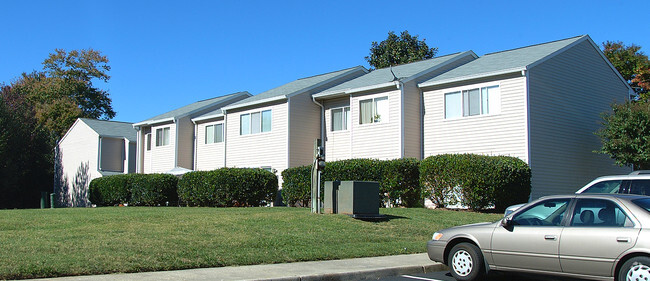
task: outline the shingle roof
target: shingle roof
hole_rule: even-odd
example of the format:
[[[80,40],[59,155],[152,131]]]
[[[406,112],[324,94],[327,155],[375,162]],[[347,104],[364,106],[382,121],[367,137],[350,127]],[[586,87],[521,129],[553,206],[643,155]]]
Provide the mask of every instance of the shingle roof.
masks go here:
[[[132,127],[133,123],[112,121],[99,120],[86,118],[80,118],[80,120],[89,126],[93,130],[101,136],[106,137],[124,137],[131,141],[135,142],[137,138],[137,131]]]
[[[236,108],[245,105],[250,105],[262,102],[276,98],[285,98],[291,95],[305,91],[321,83],[327,82],[328,80],[337,78],[344,75],[362,70],[367,71],[361,66],[354,67],[332,72],[299,79],[272,89],[250,97],[241,101],[231,104],[225,108]]]
[[[433,85],[448,82],[500,74],[510,71],[514,72],[522,70],[535,63],[576,42],[588,37],[584,35],[575,37],[551,42],[483,55],[477,59],[421,83],[420,86]]]
[[[333,93],[347,90],[367,87],[392,82],[397,78],[401,80],[408,79],[418,76],[418,74],[426,73],[431,69],[438,67],[456,58],[473,54],[473,52],[469,51],[429,59],[411,63],[385,68],[375,70],[358,78],[343,83],[325,91],[324,93]]]
[[[199,101],[182,107],[159,115],[153,117],[137,123],[150,123],[171,118],[178,118],[186,116],[198,111],[206,109],[214,105],[225,101],[235,96],[240,95],[249,95],[251,94],[245,91],[213,98]]]

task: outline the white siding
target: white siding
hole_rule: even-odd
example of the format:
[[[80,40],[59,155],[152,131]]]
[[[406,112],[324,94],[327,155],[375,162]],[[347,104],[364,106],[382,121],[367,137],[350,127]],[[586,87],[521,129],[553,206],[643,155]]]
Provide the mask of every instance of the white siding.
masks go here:
[[[196,170],[212,170],[224,167],[225,165],[225,142],[206,144],[205,141],[206,137],[205,132],[208,125],[224,124],[223,117],[218,120],[198,124],[197,137]]]
[[[401,145],[400,141],[401,137],[400,126],[401,119],[400,90],[395,89],[386,91],[369,94],[355,94],[351,95],[351,118],[352,122],[351,131],[351,158],[371,158],[383,160],[401,158]],[[390,113],[388,122],[365,124],[359,124],[360,116],[360,107],[359,102],[364,99],[385,97],[386,95],[388,99]]]
[[[597,176],[613,174],[627,173],[629,169],[617,167],[606,155],[600,155],[592,152],[601,148],[600,140],[593,133],[600,128],[600,113],[611,110],[610,105],[613,101],[621,102],[626,98],[628,93],[625,86],[589,42],[585,41],[533,68],[529,71],[530,111],[530,128],[531,166],[533,174],[533,189],[531,197],[535,198],[549,194],[573,192]]]
[[[517,157],[527,162],[527,141],[526,128],[527,124],[526,105],[526,88],[525,77],[518,77],[477,84],[456,85],[452,88],[443,88],[434,90],[424,89],[423,95],[424,105],[424,157],[441,154],[452,153],[472,153],[490,155],[504,155]],[[493,85],[499,85],[501,98],[501,109],[499,114],[474,116],[445,120],[444,115],[444,94],[460,90]]]
[[[289,158],[289,167],[295,167],[305,165],[310,165],[313,160],[314,141],[320,137],[320,120],[321,108],[313,102],[310,94],[306,93],[291,97],[289,102],[290,110],[290,115],[289,119],[290,125]]]
[[[336,161],[351,158],[351,138],[350,127],[348,130],[332,131],[332,116],[331,112],[333,108],[339,108],[347,106],[350,106],[350,97],[343,97],[345,98],[334,99],[323,102],[325,109],[325,124],[326,132],[325,151],[326,161]]]
[[[278,176],[281,171],[287,168],[288,164],[288,106],[286,102],[282,102],[277,104],[257,107],[252,109],[238,110],[232,110],[227,112],[226,123],[226,166],[231,167],[250,167],[255,168],[267,166],[277,170]],[[240,114],[263,111],[269,109],[272,111],[272,127],[270,132],[245,135],[240,135]]]
[[[168,124],[152,126],[151,135],[152,136],[151,143],[151,150],[147,151],[150,155],[145,155],[145,168],[144,173],[164,173],[174,168],[175,162],[176,125],[172,123]],[[156,146],[156,130],[160,129],[170,127],[170,137],[168,145],[160,146]],[[146,164],[150,164],[148,168]]]
[[[56,180],[64,185],[60,187],[68,190],[69,198],[69,202],[72,202],[72,206],[85,206],[85,199],[78,196],[84,196],[87,192],[88,185],[92,179],[101,177],[98,168],[99,135],[79,119],[68,132],[59,144],[59,155],[61,160],[62,178]]]

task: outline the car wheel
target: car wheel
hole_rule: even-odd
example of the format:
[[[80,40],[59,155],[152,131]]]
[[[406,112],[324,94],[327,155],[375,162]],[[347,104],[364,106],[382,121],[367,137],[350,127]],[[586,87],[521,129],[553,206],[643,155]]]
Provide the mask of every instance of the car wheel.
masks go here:
[[[459,243],[452,248],[449,255],[448,266],[453,277],[457,280],[465,280],[463,281],[477,280],[483,276],[485,272],[484,269],[484,263],[483,256],[479,248],[473,244],[469,243]]]
[[[619,271],[618,276],[618,281],[635,280],[650,280],[650,257],[634,257],[625,262]]]

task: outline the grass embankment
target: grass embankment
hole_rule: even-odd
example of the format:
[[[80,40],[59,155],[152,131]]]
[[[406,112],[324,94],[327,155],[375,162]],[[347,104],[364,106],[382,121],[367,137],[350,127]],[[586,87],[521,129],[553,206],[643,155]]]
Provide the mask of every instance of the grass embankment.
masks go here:
[[[439,210],[413,209],[381,209],[381,213],[391,216],[389,221],[369,222],[356,220],[344,215],[315,215],[305,208],[189,208],[105,207],[91,208],[28,210],[0,210],[0,279],[14,279],[123,272],[137,272],[209,267],[349,258],[426,252],[426,242],[435,230],[475,222],[497,220],[501,215]]]

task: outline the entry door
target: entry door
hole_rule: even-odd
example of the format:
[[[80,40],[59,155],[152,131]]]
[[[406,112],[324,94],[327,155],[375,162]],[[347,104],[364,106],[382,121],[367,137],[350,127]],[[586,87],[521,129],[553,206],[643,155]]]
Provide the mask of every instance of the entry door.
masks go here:
[[[562,221],[571,198],[563,198],[561,199],[551,199],[539,202],[523,211],[515,214],[512,220],[513,225],[509,228],[501,227],[495,228],[492,240],[492,255],[494,264],[498,267],[539,270],[561,272],[559,257],[559,240],[563,230]]]
[[[636,228],[624,211],[614,201],[603,199],[579,199],[573,212],[570,225],[563,232],[560,239],[560,260],[563,272],[601,276],[611,276],[615,260],[625,251],[633,247],[636,242],[640,229]]]

